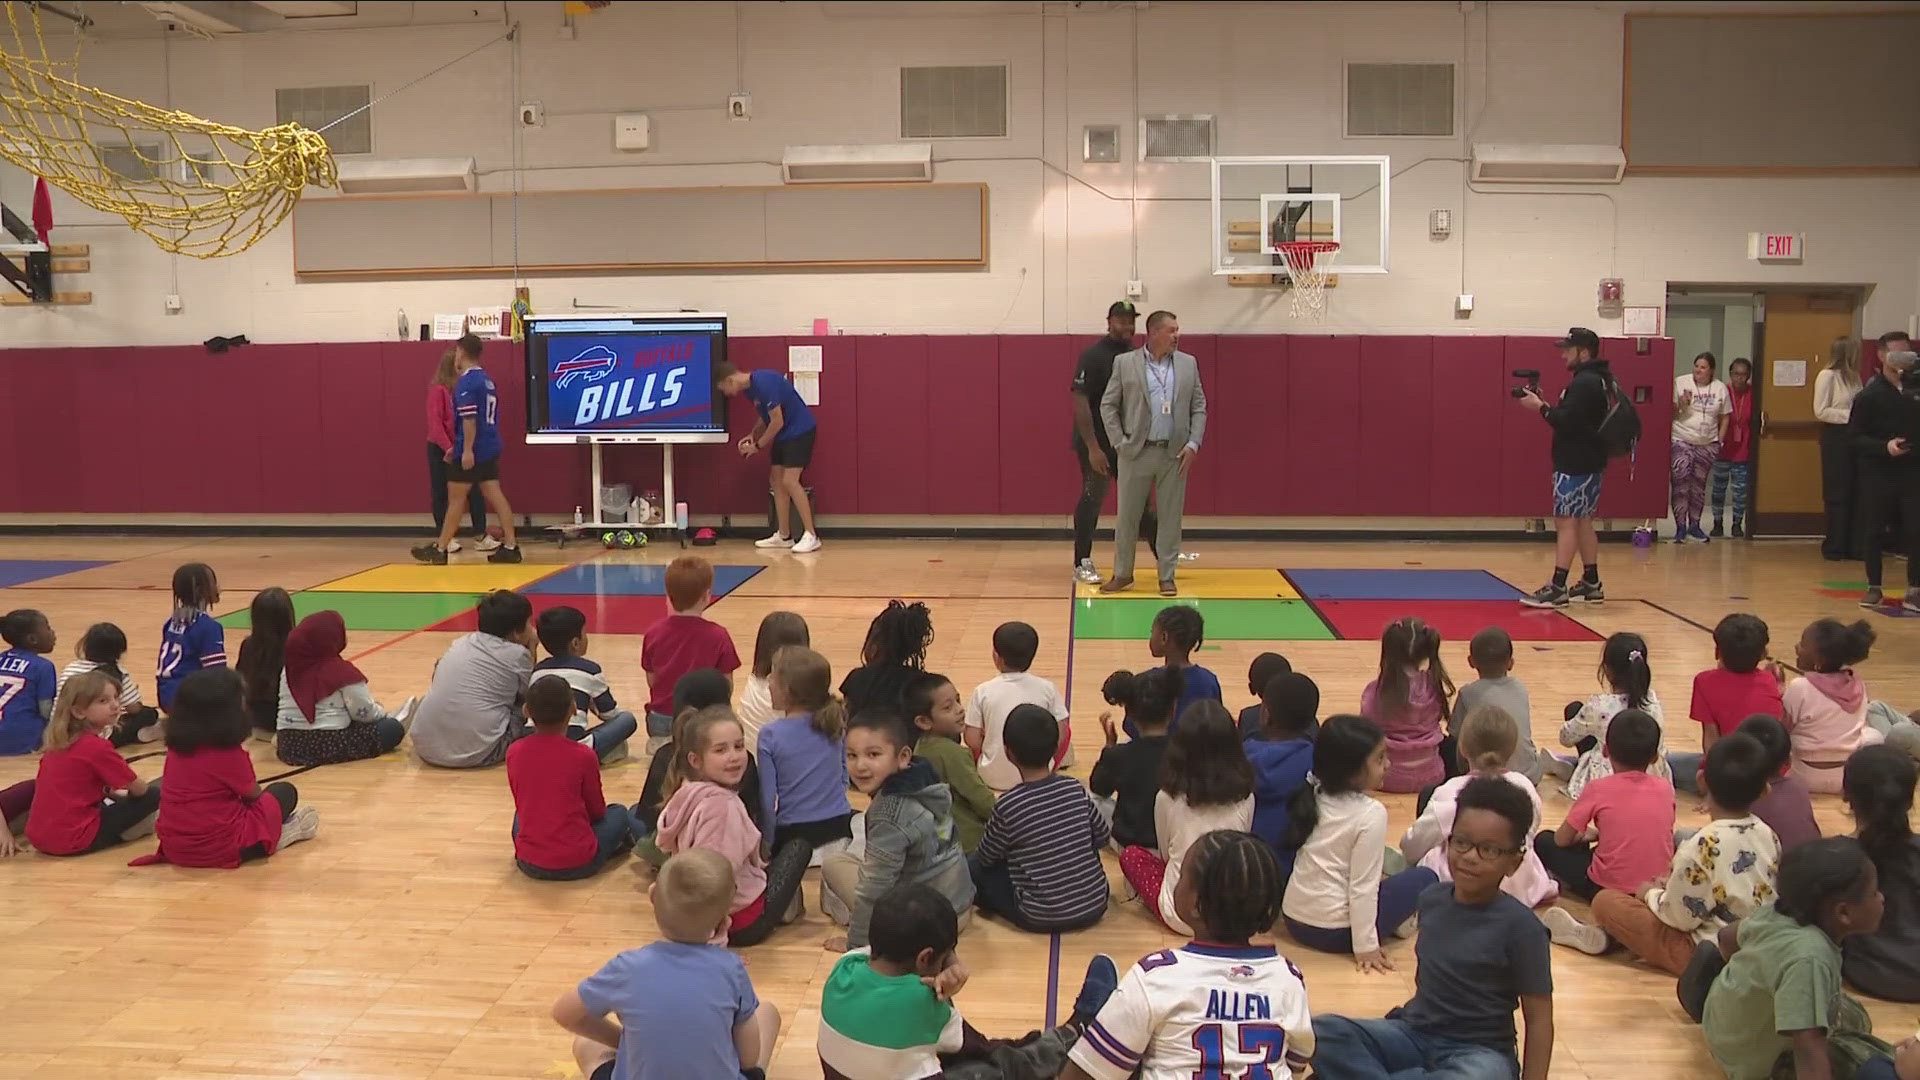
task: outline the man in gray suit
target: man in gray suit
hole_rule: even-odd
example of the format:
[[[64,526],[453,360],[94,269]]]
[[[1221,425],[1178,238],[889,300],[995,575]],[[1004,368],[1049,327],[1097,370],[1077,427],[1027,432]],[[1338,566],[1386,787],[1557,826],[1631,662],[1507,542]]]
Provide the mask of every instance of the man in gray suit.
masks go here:
[[[1117,451],[1119,485],[1114,570],[1100,591],[1106,594],[1131,588],[1138,526],[1150,489],[1156,492],[1159,523],[1157,540],[1159,592],[1164,596],[1176,596],[1175,573],[1181,547],[1182,514],[1187,475],[1202,443],[1206,420],[1206,404],[1195,357],[1177,350],[1180,327],[1174,313],[1162,309],[1147,317],[1145,348],[1116,356],[1111,379],[1100,402],[1101,420]]]

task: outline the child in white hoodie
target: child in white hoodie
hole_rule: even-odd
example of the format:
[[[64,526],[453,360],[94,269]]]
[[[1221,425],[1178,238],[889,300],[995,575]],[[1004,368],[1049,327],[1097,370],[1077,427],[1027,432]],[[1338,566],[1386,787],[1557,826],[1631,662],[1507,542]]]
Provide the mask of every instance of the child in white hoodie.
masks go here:
[[[1402,838],[1401,851],[1410,863],[1433,870],[1443,883],[1452,879],[1446,848],[1453,827],[1460,791],[1477,776],[1502,778],[1525,791],[1534,811],[1533,830],[1539,830],[1542,813],[1541,799],[1532,783],[1521,773],[1506,768],[1521,741],[1517,719],[1496,706],[1480,706],[1464,718],[1458,732],[1459,757],[1469,773],[1446,781],[1437,788],[1431,801]],[[1558,883],[1542,864],[1537,853],[1529,845],[1518,868],[1501,881],[1501,890],[1533,908],[1552,900],[1560,893]]]
[[[1867,723],[1868,696],[1864,683],[1850,666],[1866,660],[1877,635],[1865,620],[1846,625],[1834,619],[1820,619],[1806,627],[1797,645],[1796,664],[1805,674],[1784,683],[1782,723],[1788,728],[1792,743],[1791,773],[1812,792],[1834,794],[1841,792],[1843,767],[1849,756],[1860,747],[1880,743],[1885,736]],[[1776,666],[1775,675],[1784,681],[1784,672]]]

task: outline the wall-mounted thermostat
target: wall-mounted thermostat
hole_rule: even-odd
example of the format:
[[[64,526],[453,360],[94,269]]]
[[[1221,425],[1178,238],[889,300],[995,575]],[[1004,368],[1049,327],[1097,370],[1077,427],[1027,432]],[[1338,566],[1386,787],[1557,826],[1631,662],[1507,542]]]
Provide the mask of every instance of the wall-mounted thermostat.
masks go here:
[[[646,114],[621,114],[614,117],[614,141],[617,149],[629,151],[647,150],[650,146],[650,117]]]

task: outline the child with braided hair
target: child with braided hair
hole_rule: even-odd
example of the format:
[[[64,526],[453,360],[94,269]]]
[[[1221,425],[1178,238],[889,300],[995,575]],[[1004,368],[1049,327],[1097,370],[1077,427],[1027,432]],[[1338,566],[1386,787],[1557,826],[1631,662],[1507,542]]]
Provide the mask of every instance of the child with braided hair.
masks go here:
[[[847,673],[839,688],[849,716],[877,708],[905,716],[905,690],[910,679],[925,670],[926,655],[934,636],[930,610],[922,602],[909,603],[895,599],[870,622],[862,653],[862,665]]]

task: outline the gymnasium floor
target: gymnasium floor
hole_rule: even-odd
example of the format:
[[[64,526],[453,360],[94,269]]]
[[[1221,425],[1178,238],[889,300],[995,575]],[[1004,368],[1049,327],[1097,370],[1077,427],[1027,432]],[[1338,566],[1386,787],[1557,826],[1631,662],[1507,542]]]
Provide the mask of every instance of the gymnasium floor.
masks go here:
[[[360,1078],[575,1077],[567,1036],[547,1018],[553,998],[613,954],[656,937],[640,880],[626,859],[584,883],[533,883],[512,869],[505,771],[450,772],[424,768],[404,754],[305,772],[294,780],[322,816],[318,839],[232,872],[125,866],[152,841],[72,861],[27,855],[0,864],[0,1077],[325,1077]],[[1352,710],[1377,664],[1377,629],[1390,617],[1413,613],[1439,623],[1455,680],[1466,682],[1465,637],[1495,620],[1515,632],[1518,674],[1533,694],[1535,740],[1552,745],[1561,702],[1592,693],[1600,637],[1625,628],[1645,634],[1673,748],[1698,745],[1685,711],[1692,674],[1714,662],[1707,626],[1733,609],[1760,613],[1786,656],[1803,625],[1820,616],[1860,617],[1843,588],[1859,570],[1821,562],[1810,543],[1603,549],[1610,603],[1561,615],[1520,613],[1512,598],[1549,572],[1550,548],[1536,543],[1208,543],[1183,580],[1207,615],[1212,639],[1196,659],[1217,671],[1233,708],[1249,703],[1243,676],[1251,656],[1273,647],[1321,685],[1325,712]],[[539,603],[575,603],[590,614],[591,649],[627,706],[644,700],[637,635],[662,610],[658,570],[678,549],[615,553],[530,544],[524,566],[413,567],[400,539],[0,538],[0,609],[41,608],[61,635],[54,659],[63,665],[87,623],[110,619],[126,629],[146,696],[173,567],[197,559],[217,569],[232,653],[253,591],[277,584],[295,592],[301,612],[335,606],[347,616],[352,656],[390,707],[422,689],[478,590],[525,587]],[[998,622],[1022,618],[1041,631],[1037,672],[1069,686],[1081,776],[1100,750],[1098,685],[1113,668],[1149,666],[1143,630],[1160,600],[1074,597],[1063,542],[833,541],[817,556],[770,555],[735,542],[705,552],[722,570],[712,617],[727,626],[744,656],[765,612],[799,610],[839,675],[856,658],[867,622],[889,596],[926,600],[938,633],[928,661],[966,691],[992,674],[988,640]],[[1623,960],[1556,949],[1556,1078],[1716,1076],[1696,1031],[1683,1023],[1668,978]],[[1126,963],[1174,942],[1133,902],[1110,859],[1116,903],[1098,928],[1048,941],[978,920],[961,941],[974,978],[960,1000],[966,1016],[988,1033],[1019,1034],[1059,1014],[1093,951]],[[744,954],[758,991],[787,1017],[772,1076],[819,1076],[813,1045],[829,929],[809,884],[807,919]],[[1376,1016],[1405,999],[1412,985],[1412,942],[1390,944],[1398,971],[1380,976],[1282,942],[1307,975],[1315,1010]],[[1883,638],[1863,671],[1876,697],[1920,707],[1920,621],[1869,615]],[[604,772],[609,799],[635,800],[645,767],[636,757]],[[1915,1023],[1912,1009],[1869,1002],[1884,1036],[1903,1039]],[[0,759],[0,786],[33,774],[32,758]],[[1412,818],[1411,796],[1387,796],[1396,837]],[[284,771],[265,743],[250,743],[262,777]],[[1828,831],[1844,828],[1844,813],[1828,799],[1818,810]],[[1549,823],[1568,804],[1547,793]],[[157,776],[158,756],[135,766]]]

